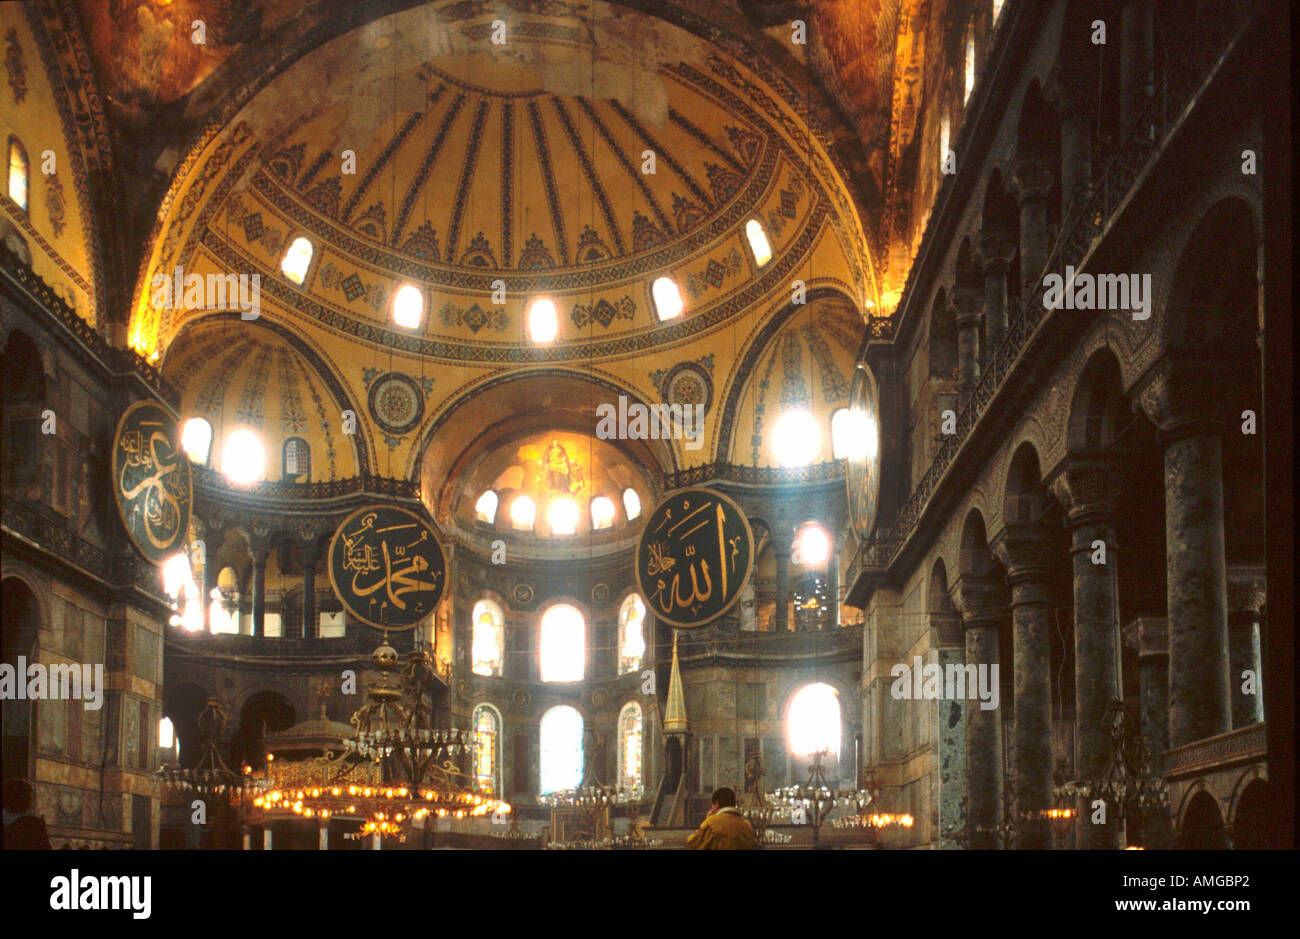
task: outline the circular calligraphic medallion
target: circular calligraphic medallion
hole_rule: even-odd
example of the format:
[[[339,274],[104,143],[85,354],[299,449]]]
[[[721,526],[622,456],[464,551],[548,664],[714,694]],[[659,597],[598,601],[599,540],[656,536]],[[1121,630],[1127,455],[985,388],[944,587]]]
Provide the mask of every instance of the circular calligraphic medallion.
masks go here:
[[[678,363],[671,369],[663,382],[662,395],[670,405],[692,406],[703,405],[703,412],[707,413],[711,405],[713,392],[711,379],[705,370],[695,363]]]
[[[371,383],[368,404],[372,416],[382,429],[391,434],[399,434],[411,430],[422,417],[424,404],[423,395],[417,383],[407,375],[391,372],[378,377]]]
[[[112,486],[119,515],[135,547],[151,562],[160,563],[180,549],[188,535],[192,503],[192,470],[188,456],[180,447],[177,423],[166,409],[156,401],[146,400],[130,406],[119,421],[114,438],[112,460]]]
[[[413,628],[432,613],[443,593],[447,574],[444,555],[431,528],[413,512],[396,506],[377,505],[355,511],[339,526],[330,545],[328,570],[334,590],[349,613],[366,624],[382,629],[401,630]]]
[[[869,538],[876,524],[881,462],[880,445],[880,416],[875,382],[870,373],[861,368],[856,370],[850,397],[848,450],[845,474],[849,509],[855,531],[860,539]]]
[[[687,628],[703,626],[725,614],[736,602],[751,571],[754,554],[753,535],[746,516],[732,500],[709,489],[695,488],[676,491],[663,499],[646,520],[636,551],[636,572],[639,589],[648,607],[658,618],[676,627]]]

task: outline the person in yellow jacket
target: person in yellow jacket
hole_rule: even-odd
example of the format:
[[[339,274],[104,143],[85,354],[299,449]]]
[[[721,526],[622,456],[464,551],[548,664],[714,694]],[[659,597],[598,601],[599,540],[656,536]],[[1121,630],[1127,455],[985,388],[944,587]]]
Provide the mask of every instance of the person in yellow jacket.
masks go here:
[[[712,808],[697,831],[690,836],[686,843],[688,848],[699,850],[751,850],[757,848],[757,838],[750,823],[736,806],[735,791],[727,786],[716,790],[712,795]]]

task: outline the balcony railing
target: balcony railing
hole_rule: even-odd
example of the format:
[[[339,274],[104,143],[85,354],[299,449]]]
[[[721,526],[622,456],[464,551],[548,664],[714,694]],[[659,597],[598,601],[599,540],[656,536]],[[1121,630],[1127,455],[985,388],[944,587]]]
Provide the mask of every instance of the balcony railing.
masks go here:
[[[1171,60],[1156,94],[1149,98],[1120,145],[1092,186],[1072,202],[1042,271],[1025,282],[1022,294],[1028,301],[1009,304],[1007,333],[972,389],[959,403],[955,432],[945,438],[927,470],[901,508],[889,530],[860,546],[857,562],[858,570],[886,570],[911,536],[940,483],[1046,316],[1043,279],[1048,271],[1063,271],[1067,263],[1080,270],[1130,195],[1140,175],[1162,151],[1164,141],[1179,122],[1197,91],[1210,80],[1212,72],[1250,26],[1248,6],[1234,7],[1237,22],[1187,50],[1187,54]],[[872,337],[892,338],[892,328],[871,318]]]
[[[723,481],[750,484],[809,483],[835,481],[843,478],[843,461],[836,460],[802,467],[757,467],[718,462],[691,467],[664,475],[664,485],[666,492],[687,486]]]

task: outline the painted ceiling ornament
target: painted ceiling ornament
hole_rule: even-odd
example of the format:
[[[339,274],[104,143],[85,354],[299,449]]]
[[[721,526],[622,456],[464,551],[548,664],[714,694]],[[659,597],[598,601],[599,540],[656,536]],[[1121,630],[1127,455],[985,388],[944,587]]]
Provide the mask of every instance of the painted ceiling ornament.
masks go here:
[[[396,372],[390,372],[374,378],[369,384],[368,407],[371,415],[381,429],[390,434],[399,435],[408,432],[418,425],[423,416],[424,398],[419,384],[409,376]]]
[[[161,563],[181,548],[189,529],[193,500],[191,463],[179,445],[179,433],[176,421],[160,403],[146,399],[129,407],[119,421],[114,438],[112,462],[112,484],[119,515],[132,542],[145,558],[154,563]]]
[[[855,370],[850,397],[850,410],[851,430],[845,474],[850,515],[855,531],[860,539],[869,539],[875,527],[880,480],[879,415],[878,396],[874,379],[864,367]]]
[[[695,406],[701,404],[706,415],[711,405],[713,394],[711,376],[704,366],[705,360],[711,365],[712,355],[696,361],[678,363],[666,372],[657,372],[651,377],[660,376],[658,383],[662,397],[669,405]]]
[[[56,237],[61,237],[65,227],[65,202],[61,180],[56,172],[48,176],[45,192],[47,213]]]
[[[534,596],[534,591],[532,586],[527,583],[517,583],[513,589],[512,594],[515,603],[520,606],[526,606],[532,603]]]
[[[738,601],[752,570],[754,551],[753,533],[744,512],[729,498],[708,488],[681,489],[664,498],[646,520],[638,545],[635,562],[638,587],[649,609],[660,619],[681,629],[707,625],[725,614]]]
[[[16,103],[22,104],[27,92],[27,85],[24,59],[16,28],[10,28],[6,34],[6,42],[5,63],[9,84]]]
[[[390,505],[376,505],[353,512],[337,529],[329,549],[328,566],[331,583],[342,604],[352,616],[376,628],[391,630],[412,629],[432,614],[444,591],[447,569],[443,552],[431,527],[413,511]]]

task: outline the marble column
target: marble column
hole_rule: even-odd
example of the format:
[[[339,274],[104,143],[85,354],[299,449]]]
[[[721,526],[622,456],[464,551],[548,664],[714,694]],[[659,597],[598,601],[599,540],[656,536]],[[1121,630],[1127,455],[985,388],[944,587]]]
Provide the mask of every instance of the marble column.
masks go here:
[[[1170,654],[1170,746],[1176,748],[1232,729],[1230,697],[1221,424],[1206,417],[1213,412],[1214,375],[1206,364],[1168,357],[1151,369],[1139,393],[1140,404],[1158,427],[1164,448],[1167,606]]]
[[[996,228],[984,227],[978,238],[978,246],[985,279],[984,310],[985,332],[984,368],[989,368],[993,356],[1006,334],[1008,323],[1008,293],[1007,276],[1009,264],[1016,247],[1009,233]]]
[[[1033,303],[1037,289],[1041,286],[1049,249],[1049,236],[1047,216],[1047,198],[1053,182],[1053,170],[1045,158],[1032,153],[1019,156],[1013,165],[1012,180],[1016,189],[1019,212],[1021,274],[1022,282],[1028,287],[1020,292],[1024,304]]]
[[[1013,629],[1015,738],[1013,751],[1016,789],[1016,847],[1023,849],[1051,849],[1052,833],[1044,812],[1052,807],[1054,759],[1051,732],[1050,620],[1047,598],[1046,534],[1038,525],[1009,524],[996,541],[993,549],[1006,568],[1010,585]]]
[[[1227,583],[1230,680],[1232,724],[1234,730],[1264,721],[1263,705],[1261,640],[1262,614],[1265,598],[1265,574],[1261,567],[1240,567],[1228,569]],[[1254,677],[1254,694],[1244,693],[1245,672],[1252,672]]]
[[[319,617],[317,613],[315,585],[316,566],[318,558],[317,546],[313,543],[303,549],[304,564],[302,609],[303,621],[303,637],[307,639],[317,638],[319,634]]]
[[[265,627],[265,569],[269,554],[269,549],[262,547],[254,547],[253,552],[253,560],[251,572],[251,582],[252,604],[251,610],[252,620],[252,635],[256,637],[264,637]]]
[[[783,632],[789,630],[789,609],[791,598],[789,578],[790,549],[774,542],[774,550],[776,569],[776,591],[775,606],[773,618],[773,629],[777,632]]]
[[[1118,591],[1116,571],[1119,558],[1115,535],[1117,472],[1112,462],[1071,456],[1051,478],[1051,489],[1067,511],[1067,524],[1071,532],[1073,586],[1077,745],[1076,778],[1093,779],[1101,777],[1114,748],[1104,721],[1110,705],[1121,698]],[[1116,849],[1122,845],[1122,825],[1119,819],[1119,806],[1106,805],[1106,824],[1092,823],[1093,807],[1082,799],[1078,805],[1079,848]],[[1103,544],[1106,563],[1094,563]]]
[[[1163,771],[1163,756],[1168,747],[1168,645],[1167,622],[1163,617],[1140,617],[1129,623],[1124,629],[1126,645],[1136,649],[1139,673],[1140,729],[1145,750],[1151,764],[1151,772],[1159,777]],[[1172,846],[1172,831],[1168,811],[1157,811],[1146,820],[1143,833],[1143,846],[1148,849],[1162,849]]]
[[[975,849],[998,849],[1001,845],[995,830],[1002,820],[1002,724],[998,709],[984,709],[976,694],[967,686],[965,703],[966,733],[967,812],[968,847]],[[970,666],[996,666],[999,658],[999,625],[1005,605],[1003,586],[987,575],[964,574],[957,582],[964,639],[968,684],[971,679]]]
[[[979,344],[979,332],[982,301],[981,293],[974,286],[960,285],[953,290],[957,335],[958,357],[958,392],[961,397],[969,395],[980,378],[981,372]]]

